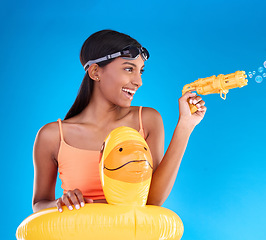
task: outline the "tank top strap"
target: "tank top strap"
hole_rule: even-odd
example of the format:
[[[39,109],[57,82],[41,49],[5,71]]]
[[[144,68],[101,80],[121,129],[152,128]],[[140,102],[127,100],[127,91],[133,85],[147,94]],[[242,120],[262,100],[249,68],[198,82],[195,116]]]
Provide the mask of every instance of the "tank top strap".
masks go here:
[[[143,137],[144,139],[145,137],[142,121],[142,106],[140,106],[139,109],[139,120],[140,128],[139,132]]]
[[[56,120],[58,121],[59,125],[59,129],[61,140],[62,141],[64,141],[63,132],[62,127],[62,123],[61,119]]]

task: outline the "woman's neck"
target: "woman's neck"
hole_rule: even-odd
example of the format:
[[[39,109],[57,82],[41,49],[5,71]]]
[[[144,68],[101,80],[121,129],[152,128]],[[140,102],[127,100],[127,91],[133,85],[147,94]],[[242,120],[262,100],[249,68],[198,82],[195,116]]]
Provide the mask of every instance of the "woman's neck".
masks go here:
[[[111,102],[103,101],[102,99],[98,99],[92,98],[90,102],[84,110],[77,116],[79,122],[88,123],[97,123],[97,125],[103,125],[103,126],[108,123],[116,121],[122,118],[130,112],[130,107],[126,108],[120,107],[116,105],[109,103]]]

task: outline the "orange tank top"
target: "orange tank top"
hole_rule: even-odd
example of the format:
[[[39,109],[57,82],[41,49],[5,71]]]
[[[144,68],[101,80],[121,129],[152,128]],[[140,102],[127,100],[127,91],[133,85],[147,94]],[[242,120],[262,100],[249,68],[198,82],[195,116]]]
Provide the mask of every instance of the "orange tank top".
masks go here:
[[[92,200],[105,199],[103,191],[100,180],[99,169],[99,165],[100,151],[95,151],[76,148],[71,146],[64,141],[63,131],[62,126],[61,119],[58,119],[60,135],[61,139],[60,144],[58,155],[58,166],[59,176],[62,182],[61,186],[65,193],[69,190],[79,189],[82,193],[84,197],[94,199]],[[144,138],[144,132],[142,124],[141,114],[142,106],[139,109],[139,116],[140,128],[139,132]]]

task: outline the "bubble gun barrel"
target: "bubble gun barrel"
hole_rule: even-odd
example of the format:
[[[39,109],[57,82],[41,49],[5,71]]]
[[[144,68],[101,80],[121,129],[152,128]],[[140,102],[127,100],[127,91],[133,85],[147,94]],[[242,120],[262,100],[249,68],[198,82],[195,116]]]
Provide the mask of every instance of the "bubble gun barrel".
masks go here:
[[[189,91],[195,91],[199,94],[205,95],[215,93],[220,93],[220,97],[225,100],[226,98],[226,94],[228,93],[229,89],[237,88],[238,87],[240,88],[247,85],[248,79],[247,81],[245,71],[235,71],[237,72],[225,75],[221,74],[217,76],[213,76],[205,78],[201,78],[191,83],[184,86],[182,91],[182,95]],[[197,107],[192,104],[188,104],[190,105],[190,109],[192,114],[197,111]]]

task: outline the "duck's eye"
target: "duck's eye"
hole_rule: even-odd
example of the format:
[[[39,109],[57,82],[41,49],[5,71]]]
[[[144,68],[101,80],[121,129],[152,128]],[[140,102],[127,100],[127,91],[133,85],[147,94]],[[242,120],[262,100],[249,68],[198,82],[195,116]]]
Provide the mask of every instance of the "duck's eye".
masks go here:
[[[122,152],[123,150],[123,148],[119,148],[119,151]]]
[[[147,148],[145,146],[144,149],[145,150],[147,151]]]

